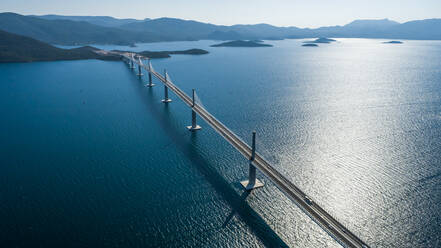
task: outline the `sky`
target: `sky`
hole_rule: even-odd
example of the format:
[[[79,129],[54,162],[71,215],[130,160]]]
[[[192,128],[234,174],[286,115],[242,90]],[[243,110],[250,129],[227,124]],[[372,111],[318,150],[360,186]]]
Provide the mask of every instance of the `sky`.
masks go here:
[[[45,14],[111,16],[119,18],[134,18],[138,19],[166,17],[172,17],[226,25],[266,23],[278,26],[317,27],[323,26],[344,25],[356,19],[382,19],[386,18],[400,22],[412,20],[434,18],[441,18],[441,0],[301,0],[173,0],[76,0],[72,1],[54,0],[0,0],[0,12],[13,12],[21,14],[30,14],[41,15]]]

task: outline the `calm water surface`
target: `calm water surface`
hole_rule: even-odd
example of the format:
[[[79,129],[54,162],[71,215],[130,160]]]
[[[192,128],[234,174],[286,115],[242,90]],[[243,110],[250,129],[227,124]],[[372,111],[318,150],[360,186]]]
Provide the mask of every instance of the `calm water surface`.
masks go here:
[[[163,88],[159,83],[152,89],[144,87],[145,78],[140,79],[121,62],[89,60],[56,62],[0,64],[0,247],[99,247],[192,247],[339,247],[337,243],[289,200],[264,175],[258,175],[267,186],[247,194],[238,183],[247,176],[247,161],[204,122],[198,123],[204,128],[198,133],[189,133],[184,126],[190,124],[191,111],[175,96],[168,106],[161,103]],[[257,130],[259,151],[291,180],[351,230],[373,247],[441,247],[441,41],[406,41],[402,45],[381,44],[382,40],[340,39],[338,43],[321,45],[317,48],[301,47],[301,40],[272,41],[273,48],[210,48],[212,41],[141,44],[136,48],[99,46],[106,49],[163,50],[202,48],[210,51],[209,55],[197,56],[177,55],[170,59],[153,60],[157,72],[167,69],[173,81],[188,93],[194,88],[207,109],[245,140],[250,140],[252,131]]]

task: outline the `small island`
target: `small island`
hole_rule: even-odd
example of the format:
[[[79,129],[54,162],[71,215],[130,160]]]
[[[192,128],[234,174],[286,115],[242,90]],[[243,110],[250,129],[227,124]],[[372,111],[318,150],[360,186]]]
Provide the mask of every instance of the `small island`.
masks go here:
[[[386,41],[388,42],[383,42],[383,44],[401,44],[404,42],[398,41]]]
[[[306,43],[308,44],[304,44],[301,46],[308,47],[318,47],[318,45],[313,43]]]
[[[272,45],[268,44],[262,44],[261,42],[249,41],[237,40],[235,41],[231,41],[213,45],[210,46],[213,47],[272,47]]]
[[[303,43],[326,43],[328,44],[332,42],[336,42],[336,40],[328,38],[322,37],[320,38],[318,38],[312,41],[306,41]]]

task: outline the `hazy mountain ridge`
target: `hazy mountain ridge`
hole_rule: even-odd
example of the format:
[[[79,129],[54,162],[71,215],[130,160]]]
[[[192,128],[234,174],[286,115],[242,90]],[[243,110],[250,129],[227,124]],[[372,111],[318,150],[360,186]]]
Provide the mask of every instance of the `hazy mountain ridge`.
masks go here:
[[[13,13],[0,13],[0,29],[8,32],[26,36],[49,43],[56,44],[72,45],[81,44],[130,44],[134,42],[152,42],[165,40],[160,35],[154,35],[147,32],[133,32],[123,29],[99,26],[82,21],[60,20],[47,20],[35,17],[24,16]]]
[[[140,20],[132,19],[119,19],[111,17],[91,17],[65,16],[49,15],[41,17],[25,16],[12,13],[0,13],[0,29],[14,33],[27,36],[50,43],[70,45],[77,44],[129,44],[139,42],[175,41],[208,39],[215,40],[239,40],[301,38],[329,37],[338,38],[375,38],[398,39],[418,39],[441,40],[441,19],[431,19],[412,21],[401,24],[387,19],[377,20],[356,20],[344,26],[331,26],[312,29],[308,28],[288,27],[279,27],[267,24],[244,25],[240,24],[231,26],[217,25],[190,20],[185,20],[174,18],[164,18]],[[102,23],[100,25],[90,23]]]
[[[79,21],[83,21],[88,22],[95,25],[107,27],[118,27],[125,24],[131,23],[142,22],[148,20],[149,20],[149,18],[143,19],[145,20],[141,20],[130,18],[120,19],[108,16],[73,16],[53,15],[30,15],[31,17],[35,17],[48,20],[64,20]]]

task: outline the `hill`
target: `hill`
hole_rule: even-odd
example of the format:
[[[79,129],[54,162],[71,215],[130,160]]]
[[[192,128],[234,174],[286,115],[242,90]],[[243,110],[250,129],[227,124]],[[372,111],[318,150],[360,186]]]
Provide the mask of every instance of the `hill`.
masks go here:
[[[32,17],[36,17],[41,19],[52,20],[62,20],[81,21],[90,23],[95,25],[107,27],[118,27],[125,24],[131,23],[142,22],[150,19],[147,18],[143,20],[139,20],[130,18],[124,19],[120,19],[108,16],[74,16],[52,15],[40,15],[42,16],[31,15]]]
[[[398,25],[394,26],[387,30],[387,32],[380,38],[403,39],[416,39],[437,40],[441,40],[441,19],[428,19],[424,20],[411,21]]]
[[[87,22],[66,20],[47,20],[39,18],[19,15],[12,13],[0,13],[0,29],[8,32],[26,36],[42,41],[53,44],[71,45],[88,44],[114,44],[127,45],[136,42],[151,42],[165,40],[158,35],[152,34],[148,32],[134,32],[117,28],[105,27],[94,25]]]
[[[0,62],[20,62],[43,61],[66,60],[93,59],[120,59],[116,56],[103,56],[96,53],[97,49],[89,46],[72,49],[62,49],[34,39],[19,35],[13,34],[0,30]]]
[[[219,30],[220,32],[224,26],[219,26],[211,24],[188,20],[184,20],[173,18],[160,18],[158,19],[148,20],[143,22],[131,23],[120,26],[124,29],[139,32],[161,32],[161,34],[169,40],[193,40],[204,39],[213,33]]]

